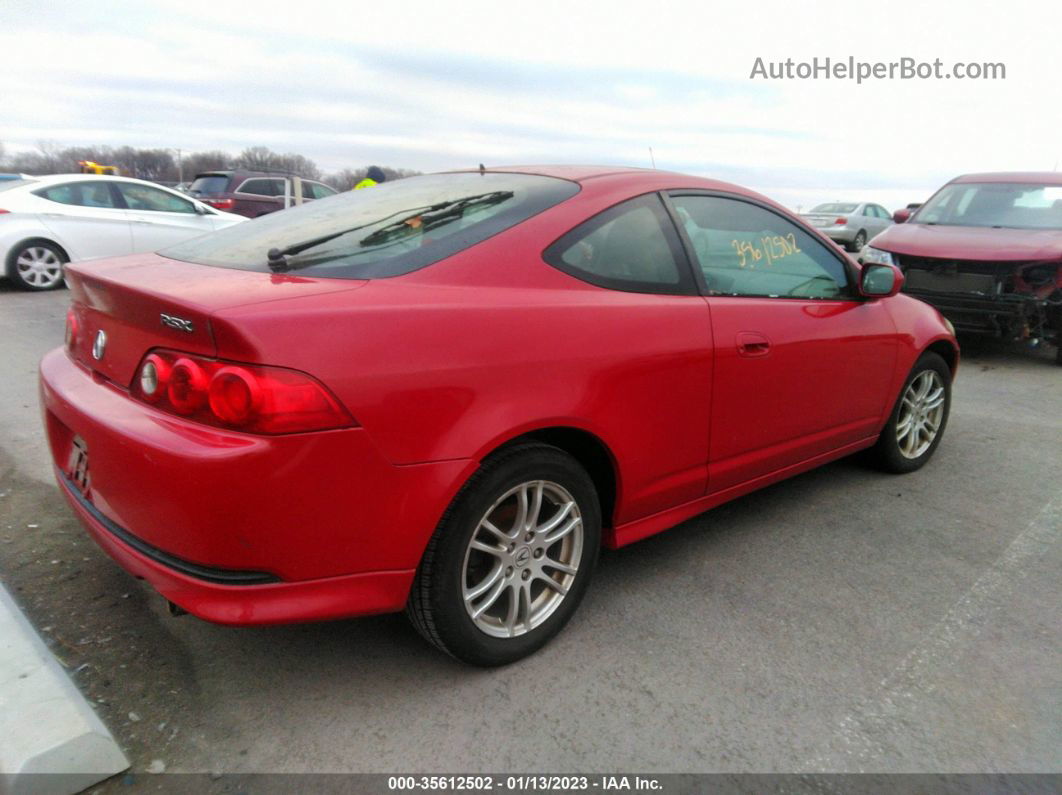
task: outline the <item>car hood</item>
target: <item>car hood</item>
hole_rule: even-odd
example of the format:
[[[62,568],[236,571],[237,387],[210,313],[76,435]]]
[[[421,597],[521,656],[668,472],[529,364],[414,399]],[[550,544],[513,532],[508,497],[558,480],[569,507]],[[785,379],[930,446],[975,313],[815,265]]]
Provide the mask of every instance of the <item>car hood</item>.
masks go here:
[[[1036,230],[919,224],[906,223],[892,226],[873,239],[872,247],[898,254],[932,258],[997,261],[1022,261],[1062,259],[1062,230]]]

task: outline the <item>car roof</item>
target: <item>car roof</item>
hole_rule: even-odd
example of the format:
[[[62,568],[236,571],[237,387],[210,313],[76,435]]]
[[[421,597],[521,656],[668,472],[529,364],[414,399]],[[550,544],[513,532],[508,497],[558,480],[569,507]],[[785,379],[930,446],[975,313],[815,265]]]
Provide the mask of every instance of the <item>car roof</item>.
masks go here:
[[[976,173],[962,175],[950,181],[954,183],[987,182],[1008,183],[1018,183],[1056,185],[1062,186],[1062,172],[1052,171],[1042,172],[998,172]]]
[[[620,166],[594,165],[517,165],[483,168],[483,172],[520,173],[565,179],[585,185],[600,182],[622,182],[626,187],[643,189],[647,191],[678,189],[711,190],[741,195],[765,201],[776,206],[781,206],[757,192],[738,185],[709,178],[657,169]],[[449,173],[476,172],[479,169],[462,169]]]
[[[39,184],[48,184],[72,182],[89,181],[123,182],[141,184],[157,187],[166,187],[150,181],[130,177],[107,175],[72,173],[70,174],[58,174],[27,177],[27,179]]]

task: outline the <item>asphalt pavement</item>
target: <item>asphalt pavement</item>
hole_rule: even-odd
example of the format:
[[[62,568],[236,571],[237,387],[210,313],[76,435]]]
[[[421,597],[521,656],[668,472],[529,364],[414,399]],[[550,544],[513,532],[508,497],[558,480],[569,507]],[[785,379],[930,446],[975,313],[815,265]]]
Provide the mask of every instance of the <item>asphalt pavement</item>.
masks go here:
[[[648,772],[1058,772],[1062,765],[1062,374],[1050,353],[999,344],[966,345],[946,436],[932,463],[911,476],[885,476],[847,459],[748,496],[621,551],[605,552],[588,597],[567,630],[538,655],[504,669],[480,670],[459,665],[425,645],[401,616],[263,629],[230,629],[167,614],[162,598],[118,568],[84,535],[53,484],[37,406],[35,368],[39,356],[62,341],[67,293],[26,294],[0,287],[0,577],[140,771],[287,772],[643,771]]]

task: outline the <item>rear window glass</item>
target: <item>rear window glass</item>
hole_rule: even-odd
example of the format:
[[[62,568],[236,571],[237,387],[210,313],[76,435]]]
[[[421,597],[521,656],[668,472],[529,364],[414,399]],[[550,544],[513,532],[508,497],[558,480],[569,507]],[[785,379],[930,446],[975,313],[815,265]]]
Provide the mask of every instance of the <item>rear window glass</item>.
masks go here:
[[[811,212],[814,213],[837,214],[843,215],[853,213],[856,209],[858,205],[854,203],[827,203],[816,206]]]
[[[489,238],[574,195],[580,188],[570,181],[536,175],[474,172],[419,176],[381,184],[369,190],[347,192],[265,216],[161,251],[162,256],[195,263],[269,273],[271,252],[275,263],[282,254],[288,270],[304,271],[309,275],[357,279],[395,276],[427,266]]]
[[[218,194],[226,192],[229,177],[224,175],[208,175],[196,177],[188,189],[193,196]]]

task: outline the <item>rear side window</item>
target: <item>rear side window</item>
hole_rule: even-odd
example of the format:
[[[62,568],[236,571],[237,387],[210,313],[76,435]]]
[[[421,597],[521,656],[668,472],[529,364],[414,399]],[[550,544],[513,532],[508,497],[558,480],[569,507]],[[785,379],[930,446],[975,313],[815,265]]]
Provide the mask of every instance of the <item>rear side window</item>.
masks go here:
[[[225,175],[207,175],[196,177],[189,187],[189,193],[195,196],[206,195],[214,195],[226,192],[228,184],[229,177]]]
[[[263,272],[270,272],[270,254],[283,257],[286,270],[306,271],[308,275],[354,279],[381,278],[411,272],[462,251],[525,220],[573,196],[580,189],[574,181],[524,174],[467,172],[413,177],[378,185],[371,190],[348,191],[321,202],[310,202],[162,250],[163,256],[201,264]]]
[[[659,197],[654,193],[621,203],[590,219],[566,234],[544,252],[544,258],[553,266],[582,280],[598,286],[629,292],[680,294],[695,294],[696,288],[685,264],[680,243]]]
[[[100,182],[78,182],[52,186],[33,192],[37,195],[48,200],[63,204],[88,207],[107,208],[115,208],[115,203],[108,183]]]
[[[251,178],[246,180],[240,184],[236,191],[242,193],[269,197],[284,196],[284,179]]]
[[[149,186],[130,183],[118,183],[118,188],[128,208],[132,210],[185,213],[195,213],[194,207],[191,202],[170,193]]]

